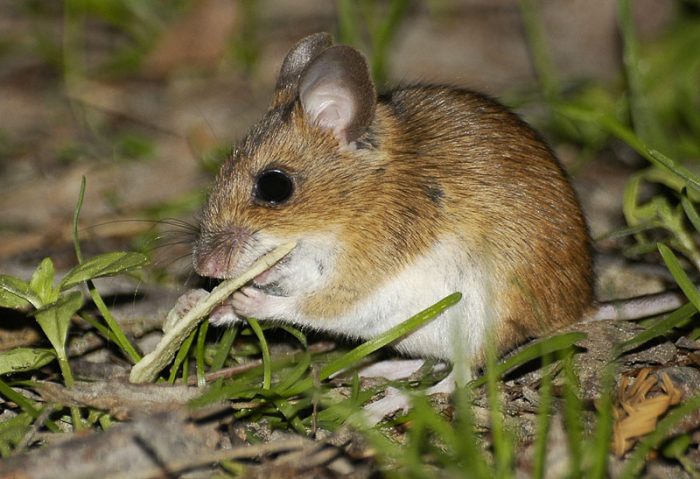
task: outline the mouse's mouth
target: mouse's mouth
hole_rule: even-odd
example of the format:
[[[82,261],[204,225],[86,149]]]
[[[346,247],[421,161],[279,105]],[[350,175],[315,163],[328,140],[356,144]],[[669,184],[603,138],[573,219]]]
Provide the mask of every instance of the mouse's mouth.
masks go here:
[[[279,284],[280,280],[284,278],[284,271],[289,262],[294,250],[291,251],[291,252],[264,271],[256,276],[252,281],[252,285],[270,294],[282,295],[278,294],[284,290]]]

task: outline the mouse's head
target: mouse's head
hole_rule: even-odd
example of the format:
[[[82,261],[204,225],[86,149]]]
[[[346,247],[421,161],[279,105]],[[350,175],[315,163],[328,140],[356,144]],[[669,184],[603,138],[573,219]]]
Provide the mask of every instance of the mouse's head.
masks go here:
[[[375,161],[370,128],[375,115],[376,95],[365,58],[356,50],[347,46],[332,46],[329,34],[319,33],[303,38],[287,55],[283,63],[271,107],[262,119],[240,143],[221,169],[202,215],[200,236],[194,250],[195,271],[204,276],[223,278],[238,274],[260,256],[284,242],[295,241],[328,251],[338,249],[333,240],[354,216],[362,215],[362,199],[371,187],[364,168],[357,163]]]

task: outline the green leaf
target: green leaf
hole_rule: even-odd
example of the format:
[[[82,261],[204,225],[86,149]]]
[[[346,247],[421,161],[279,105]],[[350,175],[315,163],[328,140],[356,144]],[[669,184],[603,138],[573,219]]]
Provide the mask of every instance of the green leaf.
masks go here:
[[[53,263],[50,258],[44,258],[33,274],[33,275],[29,284],[31,290],[39,297],[42,305],[51,304],[58,300],[59,292],[54,288],[53,284],[55,277],[55,271]]]
[[[0,275],[0,307],[22,310],[31,305],[37,308],[41,306],[41,300],[32,291],[28,283],[12,276]]]
[[[0,352],[0,375],[10,373],[35,370],[42,367],[55,359],[55,354],[52,350],[37,348],[16,348],[11,350]]]
[[[115,275],[136,269],[144,265],[147,261],[147,257],[143,254],[132,252],[111,252],[91,258],[78,265],[68,272],[61,281],[59,285],[61,290],[65,290],[78,284],[85,281],[100,277]]]
[[[59,358],[65,358],[65,343],[71,318],[83,305],[83,298],[80,292],[75,291],[66,295],[58,301],[39,310],[35,314],[37,321],[54,348]]]

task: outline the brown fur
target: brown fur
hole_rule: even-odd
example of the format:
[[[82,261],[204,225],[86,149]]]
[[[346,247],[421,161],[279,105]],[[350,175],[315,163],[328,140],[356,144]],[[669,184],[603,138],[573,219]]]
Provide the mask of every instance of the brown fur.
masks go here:
[[[446,235],[458,238],[467,254],[486,259],[493,266],[495,302],[493,306],[499,320],[495,335],[499,348],[509,348],[527,338],[579,320],[592,302],[592,275],[588,236],[582,213],[569,182],[551,151],[524,122],[493,100],[470,91],[443,86],[419,85],[400,88],[379,97],[373,119],[356,141],[356,150],[338,150],[338,139],[308,121],[297,97],[291,96],[288,78],[273,102],[272,108],[242,143],[220,172],[202,219],[203,233],[196,257],[217,252],[216,238],[235,227],[235,234],[250,234],[262,228],[271,233],[292,236],[309,232],[334,233],[340,240],[340,261],[328,286],[305,300],[303,313],[311,317],[336,317],[348,311],[353,303],[362,300]],[[295,179],[296,189],[291,201],[277,208],[250,200],[254,179],[259,172],[273,166],[283,167]]]

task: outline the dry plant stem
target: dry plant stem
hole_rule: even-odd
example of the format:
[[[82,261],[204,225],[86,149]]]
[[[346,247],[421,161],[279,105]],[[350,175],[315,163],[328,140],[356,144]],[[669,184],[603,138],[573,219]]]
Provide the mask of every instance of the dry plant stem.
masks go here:
[[[166,332],[154,351],[148,354],[132,368],[129,379],[132,383],[143,383],[155,380],[159,372],[171,361],[181,344],[203,318],[207,316],[216,306],[222,302],[238,289],[269,268],[289,253],[297,245],[294,243],[286,243],[261,257],[252,265],[250,269],[237,278],[227,280],[218,285],[207,297],[197,303]]]

